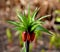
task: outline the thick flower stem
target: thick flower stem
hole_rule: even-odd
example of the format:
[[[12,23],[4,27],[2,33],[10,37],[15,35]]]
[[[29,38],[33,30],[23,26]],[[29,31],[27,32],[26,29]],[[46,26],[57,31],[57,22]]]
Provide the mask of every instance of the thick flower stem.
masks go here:
[[[26,52],[29,52],[29,41],[27,39],[26,44]]]

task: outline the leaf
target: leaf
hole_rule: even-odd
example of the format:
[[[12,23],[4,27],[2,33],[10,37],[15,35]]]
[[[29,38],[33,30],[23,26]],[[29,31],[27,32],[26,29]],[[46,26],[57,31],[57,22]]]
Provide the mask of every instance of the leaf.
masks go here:
[[[14,21],[6,21],[9,23],[15,26],[19,26],[19,23]]]
[[[16,27],[12,29],[15,29],[13,30],[23,31],[26,29],[23,27]]]
[[[35,30],[38,30],[51,34],[49,31],[40,25],[39,24]]]
[[[16,11],[17,15],[20,21],[21,20],[23,23],[23,18],[22,14],[18,11]]]
[[[47,17],[50,17],[52,15],[46,15],[41,17],[37,20],[41,20]]]
[[[34,19],[39,9],[36,8],[33,13],[31,19],[32,17],[32,21],[34,21]]]
[[[37,20],[35,21],[34,21],[30,24],[33,26],[35,24],[44,24],[45,22]]]
[[[16,11],[18,17],[21,22],[22,22],[25,27],[27,26],[27,20],[25,16],[25,15],[22,14],[18,11]]]
[[[36,24],[32,26],[31,31],[34,31],[37,27],[39,24]]]
[[[45,22],[37,20],[37,23],[40,24],[45,24]]]
[[[35,31],[36,40],[37,39],[42,37],[42,32],[39,30]]]
[[[36,20],[37,21],[33,21],[31,24],[32,28],[31,27],[31,31],[34,31],[37,27],[38,26],[44,22],[40,21]]]
[[[30,24],[31,20],[30,9],[30,5],[28,8],[28,21]]]

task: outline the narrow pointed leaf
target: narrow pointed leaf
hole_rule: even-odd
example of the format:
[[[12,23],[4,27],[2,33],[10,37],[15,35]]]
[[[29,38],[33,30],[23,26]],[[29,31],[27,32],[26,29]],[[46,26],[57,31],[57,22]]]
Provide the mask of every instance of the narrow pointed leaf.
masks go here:
[[[14,21],[9,21],[7,22],[15,26],[19,26],[19,23]]]
[[[17,10],[16,9],[16,13],[19,19],[19,20],[23,22],[23,17],[21,13]]]
[[[39,24],[36,24],[32,26],[31,31],[35,30]]]
[[[37,20],[31,23],[32,27],[34,24],[44,24],[45,22]]]
[[[28,8],[28,21],[30,24],[31,20],[30,9],[30,5]]]
[[[18,11],[16,11],[18,17],[21,22],[25,25],[27,20],[25,16],[25,15],[22,14]]]
[[[49,31],[40,25],[38,25],[38,27],[34,30],[38,30],[51,34]]]
[[[32,17],[32,21],[34,21],[34,19],[39,9],[36,8],[33,13],[31,19]]]
[[[24,31],[26,29],[23,27],[16,27],[12,29],[19,31]]]
[[[45,15],[47,16],[43,16],[38,19],[38,20],[42,20],[42,19],[52,16],[50,15]]]

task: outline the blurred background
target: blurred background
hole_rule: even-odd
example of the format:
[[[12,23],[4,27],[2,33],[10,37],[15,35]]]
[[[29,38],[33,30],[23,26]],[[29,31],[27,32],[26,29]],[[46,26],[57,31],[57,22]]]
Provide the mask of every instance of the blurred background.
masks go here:
[[[46,29],[47,29],[53,33],[53,36],[50,36],[43,32],[40,32],[39,36],[38,34],[37,37],[30,45],[30,52],[60,52],[60,0],[0,0],[0,52],[21,52],[21,50],[23,47],[23,43],[21,39],[21,35],[20,37],[19,32],[17,32],[11,28],[15,27],[11,25],[6,22],[8,20],[18,21],[15,11],[16,8],[18,8],[23,14],[24,10],[27,16],[28,9],[28,5],[30,5],[31,15],[32,13],[36,7],[39,8],[40,8],[40,9],[37,14],[36,18],[39,18],[45,15],[52,15],[49,17],[42,20],[46,23],[43,25]],[[7,38],[10,37],[7,35],[10,35],[11,39]]]

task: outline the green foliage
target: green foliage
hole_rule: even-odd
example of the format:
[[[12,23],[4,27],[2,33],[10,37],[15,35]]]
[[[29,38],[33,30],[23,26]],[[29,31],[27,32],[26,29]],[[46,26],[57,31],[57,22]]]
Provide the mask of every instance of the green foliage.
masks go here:
[[[55,41],[56,37],[56,34],[53,34],[50,39],[50,44],[52,44],[53,45]]]
[[[42,32],[38,30],[35,32],[36,39],[43,37],[42,36]]]
[[[53,46],[53,45],[57,48],[59,48],[60,46],[60,35],[56,34],[53,33],[53,34],[50,39],[50,45]]]
[[[56,25],[56,27],[59,31],[60,29],[60,25]]]
[[[39,9],[36,8],[33,13],[32,16],[32,21],[35,21],[35,17]]]
[[[47,17],[50,17],[52,15],[47,15],[43,16],[37,20],[41,20]]]
[[[36,20],[35,21],[35,17],[39,9],[36,8],[33,13],[34,14],[30,15],[30,7],[28,10],[28,17],[25,16],[25,14],[21,14],[17,9],[16,11],[17,15],[20,21],[18,22],[12,21],[8,21],[9,23],[14,25],[15,26],[16,26],[15,30],[21,31],[25,31],[34,32],[32,31],[36,32],[37,30],[49,33],[50,35],[51,33],[49,31],[41,26],[42,21],[40,20],[47,17],[51,15],[47,15],[40,18]]]
[[[60,48],[60,36],[56,36],[55,43],[54,44],[56,48]]]
[[[60,10],[55,10],[56,15],[57,14],[60,14]]]
[[[17,9],[16,12],[17,16],[19,20],[19,22],[11,21],[9,21],[7,22],[15,26],[15,28],[14,29],[21,32],[20,33],[20,34],[25,31],[30,32],[35,32],[37,36],[39,33],[36,33],[40,31],[45,32],[51,34],[49,31],[42,26],[43,22],[42,23],[41,19],[51,16],[49,15],[48,15],[41,17],[37,19],[35,19],[37,13],[39,9],[36,8],[33,13],[34,14],[30,15],[30,7],[28,10],[28,14],[27,18],[24,12],[24,14],[20,13]],[[25,43],[24,46],[22,50],[22,52],[26,52]],[[19,39],[21,38],[20,36]]]
[[[45,52],[44,48],[43,50],[42,48],[41,52]]]
[[[25,43],[24,41],[24,45],[21,51],[22,52],[26,52]]]
[[[57,16],[55,21],[58,22],[60,22],[60,16]],[[55,10],[56,15],[57,14],[60,14],[60,10]]]
[[[7,27],[6,32],[7,37],[10,41],[12,39],[12,35],[10,29],[8,28]]]
[[[19,40],[19,44],[23,45],[22,36],[21,34],[23,33],[19,31],[16,32],[19,32],[19,38],[18,36]]]
[[[60,22],[60,17],[56,17],[56,22]]]
[[[12,42],[13,41],[11,31],[8,27],[6,30],[6,34],[8,39],[8,42]]]
[[[32,51],[33,47],[33,45],[31,43],[29,48],[30,52]]]

